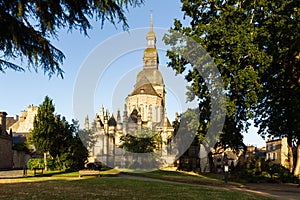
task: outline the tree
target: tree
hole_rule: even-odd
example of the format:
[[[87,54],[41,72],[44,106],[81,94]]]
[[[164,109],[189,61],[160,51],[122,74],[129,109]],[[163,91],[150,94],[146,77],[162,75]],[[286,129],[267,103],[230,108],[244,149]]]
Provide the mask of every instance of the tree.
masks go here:
[[[122,143],[119,148],[123,148],[128,151],[135,153],[148,153],[153,152],[161,147],[161,144],[162,140],[159,132],[156,132],[151,130],[147,128],[143,128],[142,130],[137,130],[135,131],[135,135],[127,134],[120,137],[120,140]]]
[[[60,66],[64,58],[64,54],[50,42],[50,38],[57,38],[57,33],[59,29],[64,28],[68,29],[69,31],[78,30],[86,36],[88,30],[92,28],[90,21],[93,19],[100,20],[102,29],[105,20],[113,24],[122,23],[123,29],[128,28],[125,12],[131,5],[133,7],[142,5],[143,0],[96,0],[88,1],[84,0],[66,1],[44,1],[40,0],[36,1],[23,0],[5,1],[0,2],[0,16],[1,20],[0,25],[0,50],[4,59],[0,59],[0,71],[4,72],[8,69],[12,69],[18,71],[24,71],[24,68],[10,61],[16,58],[27,59],[28,63],[28,68],[32,68],[37,71],[40,67],[49,77],[56,74],[63,77],[63,71]]]
[[[31,150],[28,144],[23,142],[20,142],[13,144],[13,150],[20,151],[24,151],[26,153],[30,153]]]
[[[76,171],[84,168],[84,165],[87,159],[88,155],[88,151],[86,147],[84,145],[80,137],[79,136],[79,126],[78,121],[72,120],[72,122],[70,125],[64,118],[63,121],[62,119],[65,128],[61,130],[63,130],[65,137],[61,139],[63,139],[62,143],[64,143],[64,145],[60,146],[60,153],[58,156],[60,162],[60,168],[63,169],[74,170]]]
[[[298,0],[278,0],[274,1],[260,0],[248,0],[244,1],[238,0],[225,1],[221,0],[206,0],[202,1],[196,0],[188,1],[182,0],[182,10],[191,24],[185,28],[179,20],[175,20],[173,31],[189,36],[201,44],[213,58],[222,76],[227,96],[227,114],[226,121],[221,138],[221,142],[226,145],[231,143],[232,139],[239,138],[237,142],[241,140],[240,130],[246,130],[249,125],[248,120],[255,116],[255,124],[260,127],[259,132],[263,135],[288,136],[290,147],[293,141],[297,146],[297,159],[300,156],[299,135],[299,73],[300,43],[299,26],[299,15]],[[168,55],[171,59],[170,65],[180,73],[184,72],[188,61],[170,51]],[[199,78],[197,74],[190,79],[196,85],[192,88],[200,99],[203,86],[198,82]],[[295,167],[295,173],[299,173],[300,167],[300,158]],[[171,34],[166,41],[171,44],[174,42]],[[290,148],[290,156],[293,155]],[[229,137],[224,137],[227,133]],[[234,135],[229,132],[234,132]]]
[[[199,155],[200,145],[203,142],[204,138],[202,134],[201,130],[205,125],[200,127],[199,121],[199,117],[200,117],[198,109],[189,109],[182,113],[179,118],[175,120],[174,125],[174,135],[176,136],[178,147],[178,152],[179,162],[177,168],[179,170],[191,171],[196,169],[197,168],[204,168],[200,163]],[[193,163],[196,163],[196,168],[193,167]],[[186,143],[187,145],[183,145]]]
[[[206,65],[206,63],[190,55],[198,50],[188,43],[180,46],[176,45],[181,41],[177,34],[188,37],[201,45],[213,59],[215,65],[218,69],[222,78],[226,95],[226,115],[224,127],[217,144],[226,148],[230,147],[234,149],[238,149],[244,147],[241,132],[247,130],[249,125],[248,120],[253,117],[253,110],[257,102],[258,93],[260,89],[259,78],[257,70],[263,71],[270,59],[258,46],[256,43],[257,32],[254,27],[255,25],[251,19],[251,12],[245,12],[252,6],[248,0],[244,5],[238,1],[215,1],[207,0],[202,1],[196,0],[188,1],[182,0],[182,9],[186,18],[190,25],[185,28],[180,20],[175,19],[174,24],[169,33],[163,40],[172,47],[166,54],[172,60],[167,64],[171,67],[178,73],[185,74],[186,80],[191,83],[191,90],[194,94],[193,98],[197,98],[199,102],[200,118],[200,125],[199,134],[202,138],[206,136],[207,131],[210,126],[211,104],[214,97],[212,94],[217,91],[213,91],[207,87],[207,83],[202,76],[203,72],[198,70]]]
[[[300,175],[300,103],[300,36],[299,32],[300,12],[298,4],[300,2],[294,0],[282,1],[279,0],[272,3],[265,2],[262,10],[266,13],[264,19],[255,18],[262,27],[266,30],[264,34],[260,36],[264,50],[268,55],[272,56],[272,61],[269,68],[265,72],[260,75],[261,83],[263,90],[259,98],[259,103],[256,110],[257,117],[255,121],[259,129],[259,133],[265,136],[281,137],[285,136],[288,140],[290,171],[296,175]],[[262,11],[255,11],[262,16]],[[297,150],[293,154],[293,149]]]
[[[54,112],[55,110],[54,104],[53,106],[52,101],[48,96],[46,96],[43,102],[39,107],[37,114],[34,119],[33,125],[33,129],[30,134],[28,139],[30,143],[34,145],[36,150],[44,153],[45,167],[47,171],[46,154],[48,152],[49,152],[51,148],[55,141],[54,142],[53,137],[55,134],[55,128],[56,128]]]
[[[85,160],[87,159],[88,153],[86,148],[85,148],[78,135],[78,123],[74,119],[71,124],[67,122],[65,118],[58,115],[54,114],[55,108],[50,98],[46,96],[43,103],[39,107],[37,114],[35,117],[33,125],[33,129],[30,134],[29,139],[30,143],[34,145],[37,151],[40,152],[49,153],[50,155],[55,161],[59,169],[66,169],[77,170],[83,168]],[[46,156],[44,157],[45,163],[45,168],[47,165],[46,160]]]
[[[152,130],[149,128],[143,128],[140,130],[134,130],[134,135],[128,134],[121,136],[120,139],[121,144],[119,147],[126,150],[125,157],[131,161],[127,161],[126,165],[128,168],[132,168],[139,169],[137,168],[146,169],[150,169],[157,168],[161,164],[160,158],[159,151],[162,147],[162,142],[161,132]]]
[[[33,125],[33,129],[30,134],[29,138],[28,138],[30,142],[34,145],[36,150],[40,152],[46,152],[50,151],[50,149],[53,143],[53,137],[55,134],[55,118],[54,114],[55,108],[53,104],[51,99],[47,96],[46,96],[42,104],[39,106],[37,114],[34,119]]]

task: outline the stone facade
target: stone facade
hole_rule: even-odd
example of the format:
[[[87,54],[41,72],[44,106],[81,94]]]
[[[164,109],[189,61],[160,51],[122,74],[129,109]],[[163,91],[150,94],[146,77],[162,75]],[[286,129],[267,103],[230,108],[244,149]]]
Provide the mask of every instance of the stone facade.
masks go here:
[[[275,163],[281,164],[283,166],[289,168],[288,155],[288,150],[287,137],[284,137],[280,139],[269,139],[266,143],[266,160],[270,160],[274,162]]]
[[[7,135],[0,135],[0,169],[8,169],[13,167],[13,158],[12,141],[12,137]]]
[[[13,167],[13,159],[12,140],[12,136],[6,132],[6,117],[7,113],[5,112],[0,112],[0,169],[8,169]]]
[[[12,136],[11,140],[13,144],[26,142],[26,138],[30,133],[30,132],[33,128],[33,124],[35,116],[36,115],[38,110],[38,106],[29,105],[27,110],[25,110],[21,111],[20,116],[8,117],[9,122],[5,123],[9,126],[6,127],[7,132],[9,132]],[[27,163],[30,157],[30,155],[22,151],[11,151],[11,156],[13,160],[14,168],[23,168]]]
[[[94,140],[93,144],[89,148],[89,163],[101,163],[110,164],[116,166],[124,166],[122,159],[117,159],[117,157],[122,157],[124,153],[118,146],[121,145],[120,136],[133,133],[144,128],[160,133],[163,141],[161,147],[166,148],[173,136],[174,130],[167,117],[165,102],[165,88],[162,75],[158,69],[159,60],[156,48],[156,39],[152,24],[152,18],[150,21],[150,30],[147,36],[147,47],[144,52],[143,61],[143,68],[137,76],[133,91],[126,97],[122,118],[120,110],[117,113],[116,118],[101,106],[100,111],[90,125],[88,118],[86,118],[85,125],[85,129],[91,130]],[[167,156],[168,152],[164,151],[162,156]]]
[[[33,128],[33,124],[35,115],[36,115],[38,110],[38,106],[29,105],[27,111],[25,110],[21,111],[20,116],[21,117],[16,117],[20,120],[17,120],[14,124],[9,127],[8,128],[9,131],[11,129],[13,133],[29,133]]]
[[[31,155],[26,153],[27,152],[21,151],[19,151],[13,150],[13,160],[14,168],[19,169],[24,168],[27,164],[28,161],[31,157]]]
[[[30,133],[30,132],[33,128],[33,124],[35,115],[36,115],[38,110],[38,106],[29,105],[27,111],[25,110],[21,111],[20,116],[20,117],[17,116],[13,117],[17,120],[11,126],[7,127],[7,131],[10,132],[12,132],[14,139],[14,143],[23,142],[27,141],[26,140],[26,138]]]

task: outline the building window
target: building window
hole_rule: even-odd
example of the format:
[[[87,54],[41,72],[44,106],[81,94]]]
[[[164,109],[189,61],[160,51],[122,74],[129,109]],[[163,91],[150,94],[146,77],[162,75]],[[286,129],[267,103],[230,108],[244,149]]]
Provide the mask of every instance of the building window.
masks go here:
[[[276,148],[276,144],[273,144],[273,150],[277,149]]]
[[[268,150],[271,151],[272,149],[272,144],[269,144],[268,146]]]
[[[273,160],[276,160],[277,158],[277,157],[276,153],[273,153]]]

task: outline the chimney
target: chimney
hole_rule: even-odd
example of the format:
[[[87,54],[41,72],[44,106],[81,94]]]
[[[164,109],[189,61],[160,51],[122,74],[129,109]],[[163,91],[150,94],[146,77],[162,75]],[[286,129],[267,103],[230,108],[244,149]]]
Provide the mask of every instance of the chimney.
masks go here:
[[[19,117],[16,113],[14,116],[14,121],[18,121],[19,119]]]
[[[5,133],[6,131],[6,117],[7,113],[5,112],[0,112],[0,123],[1,131],[0,129],[1,133]]]

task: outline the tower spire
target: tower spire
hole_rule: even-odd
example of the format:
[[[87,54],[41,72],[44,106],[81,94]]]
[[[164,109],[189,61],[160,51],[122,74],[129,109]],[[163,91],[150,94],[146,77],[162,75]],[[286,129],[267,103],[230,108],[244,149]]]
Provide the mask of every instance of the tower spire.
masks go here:
[[[147,40],[147,47],[144,52],[144,58],[143,56],[144,64],[144,68],[148,68],[157,69],[158,67],[159,59],[158,61],[158,56],[156,48],[156,39],[155,34],[153,28],[152,12],[150,15],[150,29],[148,33],[146,38]]]
[[[152,13],[150,15],[150,29],[147,35],[147,48],[156,48],[156,39],[155,34],[153,30],[153,26]]]
[[[151,10],[150,17],[150,32],[153,32],[153,27],[152,16],[152,12]]]

